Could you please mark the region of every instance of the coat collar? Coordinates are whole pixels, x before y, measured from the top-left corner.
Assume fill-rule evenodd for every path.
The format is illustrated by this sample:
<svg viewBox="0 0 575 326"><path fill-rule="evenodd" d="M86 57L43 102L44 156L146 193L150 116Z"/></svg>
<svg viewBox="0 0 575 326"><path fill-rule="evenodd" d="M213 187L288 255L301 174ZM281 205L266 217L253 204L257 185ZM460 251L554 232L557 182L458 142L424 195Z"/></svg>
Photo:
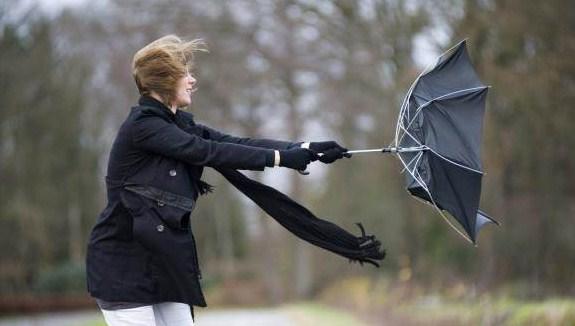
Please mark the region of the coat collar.
<svg viewBox="0 0 575 326"><path fill-rule="evenodd" d="M174 119L175 115L173 111L164 104L161 102L152 97L148 96L141 96L138 101L139 105L154 109L154 113L155 112L163 116L169 117L170 119Z"/></svg>
<svg viewBox="0 0 575 326"><path fill-rule="evenodd" d="M139 98L138 103L140 106L144 106L153 109L153 111L161 115L169 118L173 120L177 118L182 118L188 121L193 121L193 113L183 111L179 109L175 113L163 103L152 97L143 95Z"/></svg>

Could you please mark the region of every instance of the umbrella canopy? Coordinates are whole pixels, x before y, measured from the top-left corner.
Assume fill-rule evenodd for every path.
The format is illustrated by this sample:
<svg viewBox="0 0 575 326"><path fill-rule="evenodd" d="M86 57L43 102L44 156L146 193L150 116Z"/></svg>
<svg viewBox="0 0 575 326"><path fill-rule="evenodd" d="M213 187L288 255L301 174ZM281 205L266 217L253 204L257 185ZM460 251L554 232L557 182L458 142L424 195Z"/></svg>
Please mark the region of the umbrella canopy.
<svg viewBox="0 0 575 326"><path fill-rule="evenodd" d="M481 189L482 170L480 150L483 119L488 88L479 79L470 61L466 47L466 42L462 41L442 55L433 66L427 69L415 80L405 97L399 114L394 143L397 154L407 173L407 189L413 195L436 207L447 222L474 244L479 230L486 223L498 223L479 209ZM444 214L446 210L463 228L465 235L458 230Z"/></svg>

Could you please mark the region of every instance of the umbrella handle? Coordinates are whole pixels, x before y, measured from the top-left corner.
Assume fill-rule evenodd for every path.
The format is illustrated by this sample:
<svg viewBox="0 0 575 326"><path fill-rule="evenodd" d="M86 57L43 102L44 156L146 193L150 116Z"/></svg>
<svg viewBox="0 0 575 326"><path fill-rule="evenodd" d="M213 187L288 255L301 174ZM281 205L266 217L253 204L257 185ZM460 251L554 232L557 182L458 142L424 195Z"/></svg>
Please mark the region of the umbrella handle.
<svg viewBox="0 0 575 326"><path fill-rule="evenodd" d="M350 150L346 152L350 154L373 153L397 153L412 152L416 152L423 151L429 149L425 146L418 146L416 147L408 147L404 148L400 147L387 147L375 149L354 150ZM309 175L309 171L305 170L296 170L302 175ZM323 153L318 153L319 157L323 155Z"/></svg>
<svg viewBox="0 0 575 326"><path fill-rule="evenodd" d="M350 154L373 153L397 153L414 152L418 152L423 151L429 149L425 146L418 146L416 147L404 147L406 148L398 147L387 147L375 149L354 150L350 150L346 152ZM309 175L309 171L305 170L296 170L302 175ZM323 153L318 153L319 157L323 155Z"/></svg>
<svg viewBox="0 0 575 326"><path fill-rule="evenodd" d="M347 151L346 153L352 154L357 153L377 152L387 152L385 147L381 149L377 149L363 150L359 150ZM296 170L302 175L309 175L310 173L309 171L305 170ZM322 156L325 154L321 153L318 153L318 156Z"/></svg>

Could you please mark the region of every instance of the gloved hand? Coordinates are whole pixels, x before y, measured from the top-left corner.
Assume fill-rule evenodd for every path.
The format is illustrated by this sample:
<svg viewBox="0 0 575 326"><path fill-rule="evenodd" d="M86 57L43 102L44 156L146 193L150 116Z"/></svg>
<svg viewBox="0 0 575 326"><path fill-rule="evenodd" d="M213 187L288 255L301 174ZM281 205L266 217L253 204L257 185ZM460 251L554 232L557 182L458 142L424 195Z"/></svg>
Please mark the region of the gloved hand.
<svg viewBox="0 0 575 326"><path fill-rule="evenodd" d="M298 170L305 170L308 164L313 161L317 160L319 158L318 154L311 150L304 148L295 148L287 150L280 150L280 159L279 166L290 168Z"/></svg>
<svg viewBox="0 0 575 326"><path fill-rule="evenodd" d="M324 141L322 142L312 142L309 144L309 148L319 153L322 153L330 149L335 148L342 149L344 148L337 143L338 142L332 141Z"/></svg>
<svg viewBox="0 0 575 326"><path fill-rule="evenodd" d="M322 163L329 164L335 161L344 157L351 158L352 154L347 153L348 149L343 147L334 141L325 141L323 142L310 142L309 148L314 151L320 153L324 153L318 158Z"/></svg>

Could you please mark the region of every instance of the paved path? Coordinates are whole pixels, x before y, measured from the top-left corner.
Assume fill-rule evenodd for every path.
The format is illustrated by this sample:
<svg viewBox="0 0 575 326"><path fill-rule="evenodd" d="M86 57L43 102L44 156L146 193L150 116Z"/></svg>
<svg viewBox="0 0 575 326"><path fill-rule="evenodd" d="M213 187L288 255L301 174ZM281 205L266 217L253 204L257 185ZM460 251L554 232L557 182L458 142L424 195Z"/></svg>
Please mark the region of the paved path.
<svg viewBox="0 0 575 326"><path fill-rule="evenodd" d="M223 325L238 326L265 326L269 325L278 326L284 326L293 325L294 322L286 312L276 308L260 308L214 309L202 311L202 308L196 308L196 324L203 326L219 326ZM0 326L72 326L97 325L99 320L103 323L103 319L100 312L96 310L89 311L58 313L40 314L32 316L4 318L0 318Z"/></svg>
<svg viewBox="0 0 575 326"><path fill-rule="evenodd" d="M90 310L86 311L71 312L57 313L52 313L36 314L28 316L18 317L0 318L0 326L79 326L88 325L93 322L100 320L101 316L100 312L96 310Z"/></svg>
<svg viewBox="0 0 575 326"><path fill-rule="evenodd" d="M218 326L222 325L239 326L266 326L270 325L277 326L283 326L294 325L294 322L286 312L279 309L271 308L266 308L256 309L258 308L218 309L208 310L204 312L199 308L196 308L195 312L196 316L196 324L199 326Z"/></svg>

